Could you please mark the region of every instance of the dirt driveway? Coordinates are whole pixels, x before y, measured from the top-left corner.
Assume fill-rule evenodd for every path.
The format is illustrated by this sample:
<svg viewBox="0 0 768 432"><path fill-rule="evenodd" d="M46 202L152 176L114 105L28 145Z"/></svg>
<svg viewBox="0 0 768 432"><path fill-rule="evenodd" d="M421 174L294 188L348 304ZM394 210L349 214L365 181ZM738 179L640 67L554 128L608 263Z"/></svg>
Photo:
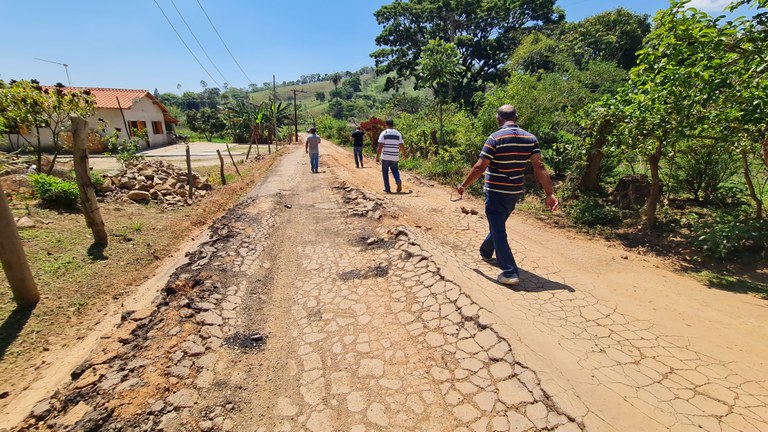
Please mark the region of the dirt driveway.
<svg viewBox="0 0 768 432"><path fill-rule="evenodd" d="M225 160L225 165L230 165L231 161L227 152L225 144L206 142L189 142L192 164L194 166L216 166L220 164L216 151L219 150ZM143 150L139 152L148 160L161 160L181 166L186 166L186 144L176 144ZM91 168L99 170L109 170L118 168L119 164L113 156L91 155L88 160ZM236 161L244 159L248 151L248 145L238 144L229 144L230 151ZM267 154L267 145L260 145L258 151ZM257 149L255 145L251 149L251 158L257 154ZM61 161L70 161L72 156L60 156Z"/></svg>
<svg viewBox="0 0 768 432"><path fill-rule="evenodd" d="M312 174L302 147L293 147L265 182L238 206L212 225L208 240L189 253L189 262L171 276L153 307L125 314L126 319L56 395L37 406L22 428L43 430L53 425L63 430L114 430L361 431L392 430L455 431L759 431L768 429L767 303L751 297L711 290L668 269L662 261L628 252L612 245L548 227L527 216L515 213L508 224L511 243L522 271L520 289L511 290L492 282L498 270L479 260L476 249L486 230L481 200L449 201L450 190L405 174L406 194L384 195L378 168L369 160L366 169L356 169L350 152L325 142L321 145L320 174ZM460 207L478 210L479 215L465 214Z"/></svg>

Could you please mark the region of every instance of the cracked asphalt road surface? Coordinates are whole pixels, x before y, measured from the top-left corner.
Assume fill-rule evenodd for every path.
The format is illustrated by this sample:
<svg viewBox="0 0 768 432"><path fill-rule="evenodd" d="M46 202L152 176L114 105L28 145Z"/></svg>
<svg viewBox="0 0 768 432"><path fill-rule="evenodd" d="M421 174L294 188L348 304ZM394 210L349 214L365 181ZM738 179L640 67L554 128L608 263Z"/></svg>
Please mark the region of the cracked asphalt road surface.
<svg viewBox="0 0 768 432"><path fill-rule="evenodd" d="M670 271L663 262L546 226L532 218L514 213L508 224L510 242L522 270L520 287L512 290L492 282L498 271L480 260L476 250L487 229L480 200L449 201L449 190L406 174L403 179L410 195L382 195L379 167L355 169L351 153L325 142L321 143L320 174L311 174L308 159L299 146L291 147L273 173L240 204L212 226L209 241L190 253L189 263L175 273L152 308L132 313L73 376L73 381L39 405L19 429L51 430L354 431L768 431L768 335L766 302L745 296L710 290ZM462 212L460 206L478 210L479 216Z"/></svg>

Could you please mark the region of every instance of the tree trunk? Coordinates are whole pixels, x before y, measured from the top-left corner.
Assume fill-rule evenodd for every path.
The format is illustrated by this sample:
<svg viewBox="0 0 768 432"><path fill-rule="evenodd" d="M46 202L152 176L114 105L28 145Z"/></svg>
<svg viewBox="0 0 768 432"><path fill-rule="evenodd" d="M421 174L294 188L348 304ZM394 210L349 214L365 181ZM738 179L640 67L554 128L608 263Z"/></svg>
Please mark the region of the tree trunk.
<svg viewBox="0 0 768 432"><path fill-rule="evenodd" d="M36 149L37 161L37 172L42 172L42 147L39 129L39 127L36 127L37 137L37 144L38 144Z"/></svg>
<svg viewBox="0 0 768 432"><path fill-rule="evenodd" d="M47 175L51 175L52 172L55 166L55 165L59 152L58 148L57 148L52 159L51 160L50 165L46 173Z"/></svg>
<svg viewBox="0 0 768 432"><path fill-rule="evenodd" d="M439 116L440 136L440 145L443 146L445 145L444 135L443 124L443 107L442 100L439 104Z"/></svg>
<svg viewBox="0 0 768 432"><path fill-rule="evenodd" d="M748 156L746 150L742 150L741 154L742 158L743 171L746 183L748 187L749 193L751 198L755 204L755 217L758 219L762 219L763 211L763 202L757 194L753 183L749 166Z"/></svg>
<svg viewBox="0 0 768 432"><path fill-rule="evenodd" d="M646 205L646 226L649 231L654 229L656 221L656 212L660 198L661 193L661 188L659 172L659 167L662 154L662 143L659 143L655 152L649 157L649 161L651 176L651 190Z"/></svg>
<svg viewBox="0 0 768 432"><path fill-rule="evenodd" d="M190 148L187 143L185 151L187 170L188 192L189 199L194 199L194 184L192 168L191 159Z"/></svg>
<svg viewBox="0 0 768 432"><path fill-rule="evenodd" d="M216 150L220 163L220 171L221 183L222 185L226 185L226 181L224 169L224 160L219 149Z"/></svg>
<svg viewBox="0 0 768 432"><path fill-rule="evenodd" d="M765 164L766 168L768 168L768 137L767 135L765 139L763 142L761 151L764 164Z"/></svg>
<svg viewBox="0 0 768 432"><path fill-rule="evenodd" d="M90 170L88 164L87 146L88 138L87 124L86 120L78 116L74 115L70 117L73 130L73 160L77 183L80 195L80 199L87 225L91 229L94 239L94 243L104 248L108 247L108 237L103 219L101 215L90 175Z"/></svg>
<svg viewBox="0 0 768 432"><path fill-rule="evenodd" d="M599 176L601 164L604 154L603 150L607 136L610 131L608 124L604 122L598 129L587 158L587 165L584 173L580 181L579 190L582 192L589 192L596 191L600 188L599 180Z"/></svg>
<svg viewBox="0 0 768 432"><path fill-rule="evenodd" d="M39 300L40 296L27 261L11 210L1 185L0 186L0 259L15 300L22 307L34 306Z"/></svg>

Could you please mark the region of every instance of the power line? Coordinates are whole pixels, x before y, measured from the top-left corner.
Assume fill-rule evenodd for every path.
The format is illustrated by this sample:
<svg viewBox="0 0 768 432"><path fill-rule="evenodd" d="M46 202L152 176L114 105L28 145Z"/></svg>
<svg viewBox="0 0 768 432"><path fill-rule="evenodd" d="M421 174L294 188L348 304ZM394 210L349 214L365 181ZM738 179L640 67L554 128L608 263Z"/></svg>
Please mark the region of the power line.
<svg viewBox="0 0 768 432"><path fill-rule="evenodd" d="M223 74L208 54L195 34L192 29L187 22L178 8L174 0L170 0L173 6L193 37L202 51L213 66L220 75L224 79L225 83L231 83Z"/></svg>
<svg viewBox="0 0 768 432"><path fill-rule="evenodd" d="M154 2L160 10L163 15L170 26L176 34L182 43L184 45L200 66L217 86L222 87L203 65L197 57L189 47L175 28L170 20L162 8L157 1L158 0L153 0Z"/></svg>
<svg viewBox="0 0 768 432"><path fill-rule="evenodd" d="M196 0L198 4L208 20L217 35L228 52L235 63L246 78L249 84L254 83L247 75L241 66L237 61L231 51L226 44L207 13L202 5L199 0Z"/></svg>

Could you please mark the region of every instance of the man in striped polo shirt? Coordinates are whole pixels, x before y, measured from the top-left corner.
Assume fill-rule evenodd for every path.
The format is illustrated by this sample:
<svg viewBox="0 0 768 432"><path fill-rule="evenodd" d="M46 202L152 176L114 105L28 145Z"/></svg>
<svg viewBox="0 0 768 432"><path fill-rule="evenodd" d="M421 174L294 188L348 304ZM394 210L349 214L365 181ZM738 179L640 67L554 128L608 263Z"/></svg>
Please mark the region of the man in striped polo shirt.
<svg viewBox="0 0 768 432"><path fill-rule="evenodd" d="M405 157L405 151L404 142L401 134L394 127L393 120L390 119L386 121L387 129L381 132L378 139L378 146L376 160L377 164L381 159L382 172L384 184L384 193L391 193L389 178L389 171L391 171L397 186L397 192L402 192L402 183L400 177L398 168L399 156L401 152Z"/></svg>
<svg viewBox="0 0 768 432"><path fill-rule="evenodd" d="M496 253L496 263L503 272L496 277L498 282L505 285L519 285L519 271L508 242L505 223L514 209L518 199L523 194L524 174L528 161L532 163L537 179L546 192L546 208L553 211L558 208L558 201L554 194L551 181L542 159L537 138L533 135L517 126L517 111L512 105L504 105L497 110L496 119L500 129L488 137L476 163L461 184L457 186L457 191L460 195L476 180L485 173L485 211L490 231L480 248L481 259L493 264L493 254Z"/></svg>

